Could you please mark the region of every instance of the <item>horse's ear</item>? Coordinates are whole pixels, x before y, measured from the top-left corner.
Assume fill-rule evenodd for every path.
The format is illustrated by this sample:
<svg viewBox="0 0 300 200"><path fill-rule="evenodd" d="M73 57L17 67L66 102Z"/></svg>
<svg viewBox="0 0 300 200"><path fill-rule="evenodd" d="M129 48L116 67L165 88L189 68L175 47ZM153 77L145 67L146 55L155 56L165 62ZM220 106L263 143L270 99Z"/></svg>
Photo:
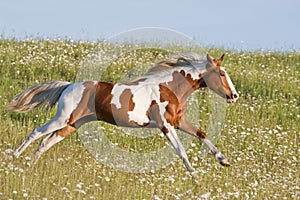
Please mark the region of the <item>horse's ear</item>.
<svg viewBox="0 0 300 200"><path fill-rule="evenodd" d="M225 54L224 54L220 57L219 61L221 61L222 62L224 58Z"/></svg>
<svg viewBox="0 0 300 200"><path fill-rule="evenodd" d="M213 63L215 60L213 57L208 54L207 55L207 61L211 63Z"/></svg>
<svg viewBox="0 0 300 200"><path fill-rule="evenodd" d="M220 58L216 60L214 59L215 62L217 67L220 67L221 65L225 54L223 54Z"/></svg>

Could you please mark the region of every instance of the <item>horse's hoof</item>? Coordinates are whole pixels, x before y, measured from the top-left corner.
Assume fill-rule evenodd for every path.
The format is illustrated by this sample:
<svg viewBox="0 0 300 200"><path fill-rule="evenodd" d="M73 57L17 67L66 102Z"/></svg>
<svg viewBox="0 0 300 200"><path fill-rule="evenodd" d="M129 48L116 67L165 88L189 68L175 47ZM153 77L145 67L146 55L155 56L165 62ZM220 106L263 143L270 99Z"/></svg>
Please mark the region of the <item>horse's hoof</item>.
<svg viewBox="0 0 300 200"><path fill-rule="evenodd" d="M13 153L12 151L12 155L16 158L19 158L20 154L18 151L14 151Z"/></svg>
<svg viewBox="0 0 300 200"><path fill-rule="evenodd" d="M221 152L219 152L215 154L215 157L218 162L223 166L229 167L230 165L228 161L225 157Z"/></svg>
<svg viewBox="0 0 300 200"><path fill-rule="evenodd" d="M220 164L223 166L227 167L231 166L227 159L224 159L220 161Z"/></svg>
<svg viewBox="0 0 300 200"><path fill-rule="evenodd" d="M192 177L193 178L197 180L199 179L199 178L196 171L192 171L194 172L190 172L190 174Z"/></svg>

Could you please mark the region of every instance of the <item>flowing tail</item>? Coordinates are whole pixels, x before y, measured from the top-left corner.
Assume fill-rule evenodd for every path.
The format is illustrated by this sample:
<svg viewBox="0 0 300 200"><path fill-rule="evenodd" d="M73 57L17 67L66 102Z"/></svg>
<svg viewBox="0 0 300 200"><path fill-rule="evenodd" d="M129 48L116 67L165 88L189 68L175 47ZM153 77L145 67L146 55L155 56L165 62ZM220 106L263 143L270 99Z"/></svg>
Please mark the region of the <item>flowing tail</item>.
<svg viewBox="0 0 300 200"><path fill-rule="evenodd" d="M47 109L51 109L56 103L59 99L62 93L70 84L69 82L57 81L53 82L49 82L37 84L32 86L20 93L16 95L13 99L11 104L6 107L7 110L18 112L27 112L35 108L44 104L45 104Z"/></svg>

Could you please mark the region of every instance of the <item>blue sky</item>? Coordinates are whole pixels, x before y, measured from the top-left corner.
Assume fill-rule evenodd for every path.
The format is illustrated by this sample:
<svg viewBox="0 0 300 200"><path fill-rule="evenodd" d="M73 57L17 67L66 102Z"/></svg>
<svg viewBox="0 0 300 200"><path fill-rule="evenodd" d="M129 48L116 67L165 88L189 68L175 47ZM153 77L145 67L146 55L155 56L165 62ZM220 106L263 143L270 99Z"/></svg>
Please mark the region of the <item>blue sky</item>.
<svg viewBox="0 0 300 200"><path fill-rule="evenodd" d="M90 0L85 1L79 0L28 0L24 1L18 0L0 0L0 34L5 37L14 37L22 39L30 37L61 38L70 38L78 40L96 40L110 37L112 35L135 28L142 27L161 27L173 29L188 35L196 39L199 43L221 47L250 50L254 49L281 50L300 49L300 0L251 0L246 1L238 0L229 0L225 1L209 0L202 1L198 0L188 0L184 1L170 0L127 0L119 1L115 0L103 1Z"/></svg>

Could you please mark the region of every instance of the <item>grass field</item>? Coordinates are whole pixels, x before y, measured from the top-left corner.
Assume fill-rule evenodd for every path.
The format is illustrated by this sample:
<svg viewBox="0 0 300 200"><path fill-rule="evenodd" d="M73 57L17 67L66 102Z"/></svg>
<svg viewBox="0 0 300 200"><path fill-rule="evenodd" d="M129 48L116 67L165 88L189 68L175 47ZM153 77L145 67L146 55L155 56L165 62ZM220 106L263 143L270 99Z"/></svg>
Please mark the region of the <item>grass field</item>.
<svg viewBox="0 0 300 200"><path fill-rule="evenodd" d="M17 93L38 82L45 82L57 80L74 81L80 64L96 47L96 43L51 40L34 40L20 41L0 39L0 199L184 199L300 199L300 81L300 51L294 51L286 53L272 52L235 52L227 50L206 49L209 54L218 57L225 51L226 56L223 64L240 94L240 98L235 105L228 105L225 123L220 137L216 145L227 157L233 166L225 168L215 162L212 155L203 156L198 154L200 146L196 140L186 148L190 159L199 176L198 185L186 171L180 159L170 165L159 170L146 173L128 173L105 166L88 153L77 134L71 135L48 151L43 156L35 166L29 166L31 158L39 142L32 144L18 159L12 158L11 151L17 148L34 127L44 124L55 114L54 110L46 112L40 108L24 114L6 112L5 107ZM111 139L123 143L126 148L142 148L150 150L157 145L156 140L142 141L137 145L133 138L116 134L110 136ZM204 104L199 110L200 115L206 116L206 109ZM163 143L167 140L160 137L158 143ZM200 124L205 124L205 116Z"/></svg>

